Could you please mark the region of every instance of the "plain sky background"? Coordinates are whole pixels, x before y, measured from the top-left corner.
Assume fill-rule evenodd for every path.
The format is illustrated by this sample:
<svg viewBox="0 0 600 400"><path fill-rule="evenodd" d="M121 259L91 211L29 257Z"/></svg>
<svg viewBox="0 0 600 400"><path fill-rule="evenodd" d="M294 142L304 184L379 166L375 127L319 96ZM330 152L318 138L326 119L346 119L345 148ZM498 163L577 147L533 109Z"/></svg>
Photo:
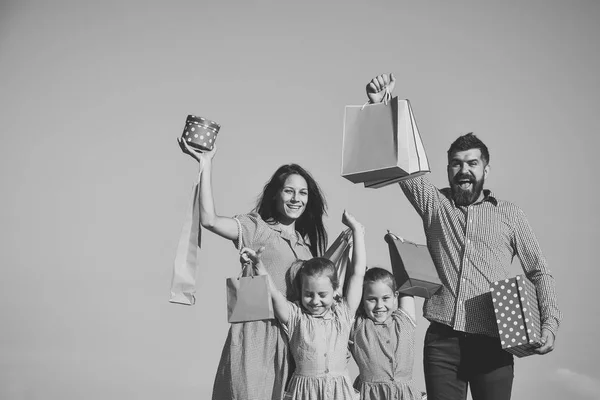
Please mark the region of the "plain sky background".
<svg viewBox="0 0 600 400"><path fill-rule="evenodd" d="M516 202L527 214L556 278L560 305L565 315L553 354L516 359L513 399L600 399L596 247L599 240L596 179L600 124L600 2L594 1L294 1L192 1L184 2L106 1L5 1L0 1L0 228L0 399L204 399L210 396L215 371L226 335L225 277L236 275L240 265L233 244L211 234L204 235L197 305L189 307L168 303L172 264L197 167L194 161L180 152L176 142L188 113L201 115L222 123L214 169L214 189L218 212L228 216L249 211L266 180L283 163L298 162L312 172L326 194L329 206L328 229L331 242L342 229L341 212L346 208L366 225L369 264L389 267L389 253L383 238L386 230L423 243L422 223L397 186L369 191L340 177L341 146L344 105L365 102L364 86L376 74L394 72L398 79L395 94L411 101L432 168L431 179L437 186L446 186L446 149L457 136L473 130L490 148L492 169L486 184L498 197ZM413 375L423 388L421 348L427 321L420 317L422 301L418 300L417 353Z"/></svg>

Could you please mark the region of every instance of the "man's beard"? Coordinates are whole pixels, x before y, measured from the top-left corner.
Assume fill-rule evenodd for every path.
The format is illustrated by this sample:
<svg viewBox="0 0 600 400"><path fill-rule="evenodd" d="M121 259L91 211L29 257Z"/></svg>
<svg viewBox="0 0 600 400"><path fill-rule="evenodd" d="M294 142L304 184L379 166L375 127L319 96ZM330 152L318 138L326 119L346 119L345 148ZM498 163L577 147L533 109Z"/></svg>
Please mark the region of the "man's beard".
<svg viewBox="0 0 600 400"><path fill-rule="evenodd" d="M468 174L460 174L455 176L452 182L450 182L450 185L454 201L457 206L467 206L475 202L480 196L482 192L485 179L483 176L480 180L476 180L472 175ZM460 179L469 179L471 183L471 187L466 190L462 189L458 183Z"/></svg>

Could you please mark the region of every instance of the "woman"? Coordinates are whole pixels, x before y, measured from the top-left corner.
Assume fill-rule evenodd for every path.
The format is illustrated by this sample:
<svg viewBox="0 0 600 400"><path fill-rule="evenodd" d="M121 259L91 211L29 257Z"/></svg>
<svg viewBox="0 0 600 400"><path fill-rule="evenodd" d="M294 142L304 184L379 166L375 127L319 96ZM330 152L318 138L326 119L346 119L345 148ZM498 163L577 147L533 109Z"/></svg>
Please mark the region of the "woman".
<svg viewBox="0 0 600 400"><path fill-rule="evenodd" d="M326 211L326 202L317 183L307 171L295 164L287 164L280 167L266 184L253 212L235 217L240 221L242 229L242 246L256 249L265 246L262 259L278 290L286 293L292 288L286 276L290 266L297 260L303 260L322 255L327 247L327 237L322 219ZM213 400L256 400L281 399L289 376L293 371L293 362L287 348L287 342L276 320L264 320L231 325L218 368L213 389ZM220 216L215 212L211 180L212 162L216 149L201 153L188 146L185 141L178 139L182 151L199 161L203 166L199 182L200 222L203 227L229 240L238 241L238 225L234 218Z"/></svg>

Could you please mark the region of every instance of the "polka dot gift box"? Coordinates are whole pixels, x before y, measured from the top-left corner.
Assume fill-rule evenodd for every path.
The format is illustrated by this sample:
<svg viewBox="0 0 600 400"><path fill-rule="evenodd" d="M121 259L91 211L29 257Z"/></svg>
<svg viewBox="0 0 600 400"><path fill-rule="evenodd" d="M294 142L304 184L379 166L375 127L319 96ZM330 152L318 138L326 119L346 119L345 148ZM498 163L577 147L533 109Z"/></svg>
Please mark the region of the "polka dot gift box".
<svg viewBox="0 0 600 400"><path fill-rule="evenodd" d="M518 276L493 283L490 289L496 317L502 348L518 357L522 357L534 354L533 349L537 348L541 340L539 311L535 287L523 274Z"/></svg>
<svg viewBox="0 0 600 400"><path fill-rule="evenodd" d="M210 120L192 115L188 115L183 132L182 137L191 147L203 151L209 151L213 149L216 138L220 128L219 124Z"/></svg>

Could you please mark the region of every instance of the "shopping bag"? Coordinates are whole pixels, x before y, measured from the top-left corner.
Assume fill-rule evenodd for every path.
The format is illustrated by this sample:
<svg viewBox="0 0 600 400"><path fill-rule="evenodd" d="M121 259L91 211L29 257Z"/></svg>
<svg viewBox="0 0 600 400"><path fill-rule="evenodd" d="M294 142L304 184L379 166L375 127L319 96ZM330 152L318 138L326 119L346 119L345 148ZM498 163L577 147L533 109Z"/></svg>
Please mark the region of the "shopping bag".
<svg viewBox="0 0 600 400"><path fill-rule="evenodd" d="M268 282L267 276L263 275L255 275L245 276L241 273L239 277L226 278L227 296L228 322L233 323L246 322L260 320L273 319L274 317L271 294ZM252 266L244 268L244 270L252 270Z"/></svg>
<svg viewBox="0 0 600 400"><path fill-rule="evenodd" d="M173 267L171 286L170 302L178 304L189 305L195 304L196 279L198 267L198 258L201 242L200 210L199 197L199 179L194 186L191 198L191 203L180 235ZM219 123L189 114L181 137L189 146L201 151L209 151L213 149L215 140L220 128ZM198 179L204 167L199 162Z"/></svg>
<svg viewBox="0 0 600 400"><path fill-rule="evenodd" d="M490 287L502 348L520 358L535 354L534 350L541 345L541 328L538 303L535 286L523 274L515 277L495 282Z"/></svg>
<svg viewBox="0 0 600 400"><path fill-rule="evenodd" d="M242 265L242 270L238 276L226 279L228 322L232 323L247 322L259 320L274 319L274 313L269 283L267 275L254 275L251 261L247 262ZM241 252L242 242L242 231L240 222L236 219L238 226L238 243L237 247Z"/></svg>
<svg viewBox="0 0 600 400"><path fill-rule="evenodd" d="M347 265L351 262L351 255L353 247L352 230L348 228L340 234L327 250L323 257L328 259L333 262L336 268L339 283L338 292L342 297L346 290L349 279L350 272Z"/></svg>
<svg viewBox="0 0 600 400"><path fill-rule="evenodd" d="M362 106L346 106L343 136L342 153L342 176L354 183L364 183L365 187L372 188L378 188L392 184L408 178L418 176L430 171L427 157L409 100L400 100L396 96L390 100L375 104L366 104Z"/></svg>
<svg viewBox="0 0 600 400"><path fill-rule="evenodd" d="M393 273L396 279L400 293L426 298L430 298L442 285L441 281L437 273L427 246L414 243L403 239L389 232L384 236L389 248Z"/></svg>
<svg viewBox="0 0 600 400"><path fill-rule="evenodd" d="M193 188L190 207L187 213L181 233L173 266L173 269L169 302L186 305L195 305L196 278L198 266L198 256L201 240L201 229L199 219L199 185L197 182Z"/></svg>

